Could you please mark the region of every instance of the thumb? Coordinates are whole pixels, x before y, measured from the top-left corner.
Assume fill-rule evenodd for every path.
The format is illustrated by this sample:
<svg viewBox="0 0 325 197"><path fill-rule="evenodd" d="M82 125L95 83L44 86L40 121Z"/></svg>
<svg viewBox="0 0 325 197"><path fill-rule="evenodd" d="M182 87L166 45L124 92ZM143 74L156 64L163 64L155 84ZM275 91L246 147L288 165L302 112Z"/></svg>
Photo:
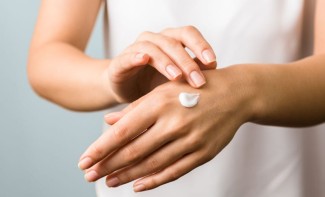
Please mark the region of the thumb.
<svg viewBox="0 0 325 197"><path fill-rule="evenodd" d="M110 77L113 82L122 82L127 78L129 78L135 75L140 70L149 62L150 58L147 54L143 53L139 53L131 52L129 53L124 53L120 55L113 59L110 65L110 72L109 70Z"/></svg>

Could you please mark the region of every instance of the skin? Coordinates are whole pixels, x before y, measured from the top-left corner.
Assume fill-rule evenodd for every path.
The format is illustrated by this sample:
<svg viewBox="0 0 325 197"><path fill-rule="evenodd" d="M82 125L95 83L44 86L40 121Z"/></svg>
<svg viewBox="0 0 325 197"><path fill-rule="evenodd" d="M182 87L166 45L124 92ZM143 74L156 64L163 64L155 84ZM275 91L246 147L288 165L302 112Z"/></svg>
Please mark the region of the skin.
<svg viewBox="0 0 325 197"><path fill-rule="evenodd" d="M193 27L183 27L164 30L158 33L146 32L138 37L135 43L131 45L117 57L107 60L98 60L88 57L83 53L96 18L101 1L95 0L91 2L84 0L43 0L39 17L31 45L28 67L28 73L31 84L37 93L45 98L66 108L82 111L103 109L118 103L135 101L122 111L107 115L105 119L112 127L93 143L80 158L79 166L86 172L85 178L89 181L94 181L101 177L107 176L107 184L113 187L138 179L134 184L134 190L138 192L155 188L161 185L177 179L197 167L211 160L227 145L241 125L248 122L270 125L291 126L308 126L324 122L325 108L323 102L325 98L325 80L323 76L325 72L325 50L324 46L325 36L325 1L317 1L317 14L315 22L315 55L299 61L280 65L234 65L224 69L201 71L207 69L215 68L215 55L198 30ZM189 109L180 106L177 98L180 91L198 92L203 95L197 107ZM192 71L196 71L207 79L196 85L191 78ZM182 74L171 76L166 72L167 65L174 65ZM198 58L193 60L185 52L183 46L189 47ZM210 51L210 61L206 61L203 54L206 50ZM137 90L129 94L132 89Z"/></svg>
<svg viewBox="0 0 325 197"><path fill-rule="evenodd" d="M236 65L223 69L203 72L209 81L202 89L196 90L183 83L168 82L158 87L120 112L111 113L106 116L106 122L112 125L102 136L91 145L81 157L81 161L85 159L88 163L80 168L85 169L85 178L89 181L95 181L102 177L107 176L107 186L116 187L134 180L134 190L137 192L152 189L177 179L199 166L211 160L228 144L240 126L247 122L253 122L268 125L303 127L323 123L325 119L325 106L323 102L325 98L325 80L323 76L324 72L325 55L318 55L294 63L281 65ZM182 107L178 100L178 94L182 91L200 93L200 103L195 107L190 109Z"/></svg>
<svg viewBox="0 0 325 197"><path fill-rule="evenodd" d="M198 88L207 83L200 69L216 69L216 57L211 47L196 28L192 27L169 28L157 33L145 32L138 37L135 42L126 49L118 56L111 59L98 60L83 54L93 27L102 1L98 0L91 1L83 0L43 0L41 5L40 12L31 44L28 65L28 75L30 83L35 91L41 96L68 109L80 111L90 111L104 109L118 103L133 101L146 93L156 86L166 81L162 75L171 80L185 79L193 87ZM193 59L189 56L184 47L191 49L198 59ZM173 69L172 76L168 72L167 67ZM153 66L148 69L148 65Z"/></svg>
<svg viewBox="0 0 325 197"><path fill-rule="evenodd" d="M325 98L325 80L323 76L325 72L325 49L323 44L325 28L324 1L318 1L317 7L314 55L296 62L278 65L236 65L214 71L204 71L209 83L200 90L194 90L182 83L165 83L132 104L122 111L108 114L105 121L113 126L90 146L81 157L81 161L86 161L85 165L79 166L86 171L85 178L89 181L93 181L107 175L107 186L114 187L136 180L134 184L134 191L138 192L152 189L169 182L174 181L190 171L214 158L230 141L240 126L247 122L253 122L268 125L299 127L319 124L325 122L325 106L323 102ZM177 96L182 91L197 92L203 95L199 105L195 108L191 109L182 108L178 103ZM135 125L133 120L137 120Z"/></svg>

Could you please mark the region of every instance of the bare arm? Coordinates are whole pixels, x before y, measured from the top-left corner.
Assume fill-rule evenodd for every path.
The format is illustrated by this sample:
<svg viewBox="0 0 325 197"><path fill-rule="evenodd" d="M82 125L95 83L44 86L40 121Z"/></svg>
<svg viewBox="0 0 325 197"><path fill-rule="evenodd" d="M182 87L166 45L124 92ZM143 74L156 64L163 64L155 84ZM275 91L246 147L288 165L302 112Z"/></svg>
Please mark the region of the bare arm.
<svg viewBox="0 0 325 197"><path fill-rule="evenodd" d="M100 0L94 0L90 1L86 0L43 0L31 45L28 66L28 74L31 85L38 94L64 107L76 110L88 110L101 109L113 104L114 100L103 86L99 79L110 60L97 60L87 56L83 52L85 49L93 27L102 1Z"/></svg>
<svg viewBox="0 0 325 197"><path fill-rule="evenodd" d="M85 55L84 51L96 19L97 14L101 4L101 0L90 1L84 0L43 0L39 17L31 45L28 66L28 73L30 82L36 92L45 98L64 107L74 110L86 111L102 109L121 102L130 102L145 94L147 90L158 85L166 79L173 80L184 78L192 87L200 88L206 81L200 69L215 69L216 65L215 56L211 47L196 28L190 26L166 29L159 33L145 32L140 35L138 39L117 56L109 60L97 60ZM197 57L194 61L183 47L190 48ZM156 69L144 69L148 64ZM162 76L167 77L161 81Z"/></svg>
<svg viewBox="0 0 325 197"><path fill-rule="evenodd" d="M197 90L191 88L185 84L177 83L167 83L160 86L145 96L134 102L122 111L106 115L106 122L112 125L108 130L90 146L80 158L79 167L85 171L85 178L89 181L95 181L103 176L107 176L107 186L116 187L135 180L134 190L138 192L155 188L161 185L175 180L197 167L207 162L216 156L230 141L240 126L247 122L255 122L268 125L294 126L307 126L325 123L325 48L323 42L325 38L324 30L325 8L325 1L318 0L316 23L315 50L314 55L296 62L281 65L255 64L235 65L227 68L204 72L209 81L204 88ZM200 93L201 97L198 106L191 109L184 109L178 102L178 95L181 91Z"/></svg>
<svg viewBox="0 0 325 197"><path fill-rule="evenodd" d="M299 61L287 65L271 66L267 66L261 69L256 69L257 73L256 75L260 85L259 89L264 93L260 96L262 103L263 103L257 116L257 122L274 125L297 126L306 126L324 122L325 118L325 62L325 0L319 0L316 5L314 47L314 55Z"/></svg>
<svg viewBox="0 0 325 197"><path fill-rule="evenodd" d="M286 126L307 126L322 123L325 119L325 80L324 76L325 72L325 54L314 56L286 65L276 65L264 66L264 68L254 68L252 65L252 73L255 73L258 82L257 91L261 102L256 105L257 109L257 114L254 118L253 121L264 124Z"/></svg>

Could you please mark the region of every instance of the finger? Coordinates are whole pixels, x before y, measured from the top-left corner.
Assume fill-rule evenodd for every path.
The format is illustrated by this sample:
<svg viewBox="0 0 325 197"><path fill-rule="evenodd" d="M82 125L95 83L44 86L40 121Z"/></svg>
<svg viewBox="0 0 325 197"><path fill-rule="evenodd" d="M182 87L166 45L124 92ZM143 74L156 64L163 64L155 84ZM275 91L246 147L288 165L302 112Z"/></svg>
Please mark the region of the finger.
<svg viewBox="0 0 325 197"><path fill-rule="evenodd" d="M146 114L138 110L140 108L136 108L130 112L123 117L120 121L113 125L105 132L91 145L89 147L81 157L78 165L80 169L84 170L89 168L109 155L114 151L119 148L125 145L135 137L144 131L148 128L155 122L156 118L152 114L149 108Z"/></svg>
<svg viewBox="0 0 325 197"><path fill-rule="evenodd" d="M139 41L141 42L137 42L125 50L128 52L139 52L148 54L150 57L150 59L148 63L149 64L155 68L162 74L170 80L175 80L180 78L182 74L181 70L177 67L170 57L166 54L158 47L154 44L148 41Z"/></svg>
<svg viewBox="0 0 325 197"><path fill-rule="evenodd" d="M206 82L205 78L201 71L199 67L193 59L184 48L181 42L178 41L169 37L159 34L149 32L145 32L147 33L143 33L139 38L138 41L148 41L159 47L163 52L167 54L169 58L171 58L178 68L182 70L184 76L187 81L192 87L197 88L203 86Z"/></svg>
<svg viewBox="0 0 325 197"><path fill-rule="evenodd" d="M118 56L112 60L109 68L114 70L110 72L111 76L110 76L112 81L115 82L124 82L120 80L130 77L137 73L142 67L148 63L150 58L147 54L143 53L135 52L131 52L133 53L124 53Z"/></svg>
<svg viewBox="0 0 325 197"><path fill-rule="evenodd" d="M211 46L203 36L198 29L193 26L184 26L186 27L178 28L168 28L161 32L162 34L173 38L182 42L184 46L188 47L205 66L206 69L215 69L217 65L216 64L216 56Z"/></svg>
<svg viewBox="0 0 325 197"><path fill-rule="evenodd" d="M188 155L180 159L176 162L163 170L155 174L146 177L135 182L133 187L135 192L139 192L147 190L153 189L162 185L176 180L182 176L186 174L195 168L205 163L200 160L199 152L197 152Z"/></svg>
<svg viewBox="0 0 325 197"><path fill-rule="evenodd" d="M107 186L112 187L116 187L132 181L142 177L147 176L154 173L159 171L169 166L178 160L185 155L193 151L195 147L191 146L188 146L179 140L178 141L174 141L168 144L157 151L139 163L135 165L119 171L107 177L106 182Z"/></svg>
<svg viewBox="0 0 325 197"><path fill-rule="evenodd" d="M125 114L121 111L119 112L113 112L105 115L104 118L105 122L110 125L113 125L114 124L121 119L124 115Z"/></svg>
<svg viewBox="0 0 325 197"><path fill-rule="evenodd" d="M119 170L129 165L133 165L149 155L157 150L180 135L178 134L171 135L171 132L165 132L160 129L167 126L157 123L140 136L135 139L125 146L118 150L112 155L106 158L91 168L90 170L96 171L99 179L104 176L112 173L117 170ZM94 179L90 181L95 181Z"/></svg>
<svg viewBox="0 0 325 197"><path fill-rule="evenodd" d="M206 65L205 65L196 57L195 56L194 60L200 68L202 70L208 70L212 68L207 68Z"/></svg>
<svg viewBox="0 0 325 197"><path fill-rule="evenodd" d="M131 111L143 101L147 96L146 94L135 101L131 103L121 111L117 112L113 112L109 113L104 116L104 119L106 123L112 125L114 124L122 118L123 118L124 115Z"/></svg>

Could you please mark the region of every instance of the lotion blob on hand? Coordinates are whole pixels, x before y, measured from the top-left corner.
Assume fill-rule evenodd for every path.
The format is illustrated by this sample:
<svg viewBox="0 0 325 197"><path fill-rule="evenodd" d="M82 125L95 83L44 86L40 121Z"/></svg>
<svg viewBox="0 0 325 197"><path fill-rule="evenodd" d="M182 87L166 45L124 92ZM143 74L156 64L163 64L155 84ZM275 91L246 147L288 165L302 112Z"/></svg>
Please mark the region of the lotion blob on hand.
<svg viewBox="0 0 325 197"><path fill-rule="evenodd" d="M179 95L179 100L182 106L189 108L193 107L197 105L199 100L200 94L196 93L191 93L181 92Z"/></svg>

